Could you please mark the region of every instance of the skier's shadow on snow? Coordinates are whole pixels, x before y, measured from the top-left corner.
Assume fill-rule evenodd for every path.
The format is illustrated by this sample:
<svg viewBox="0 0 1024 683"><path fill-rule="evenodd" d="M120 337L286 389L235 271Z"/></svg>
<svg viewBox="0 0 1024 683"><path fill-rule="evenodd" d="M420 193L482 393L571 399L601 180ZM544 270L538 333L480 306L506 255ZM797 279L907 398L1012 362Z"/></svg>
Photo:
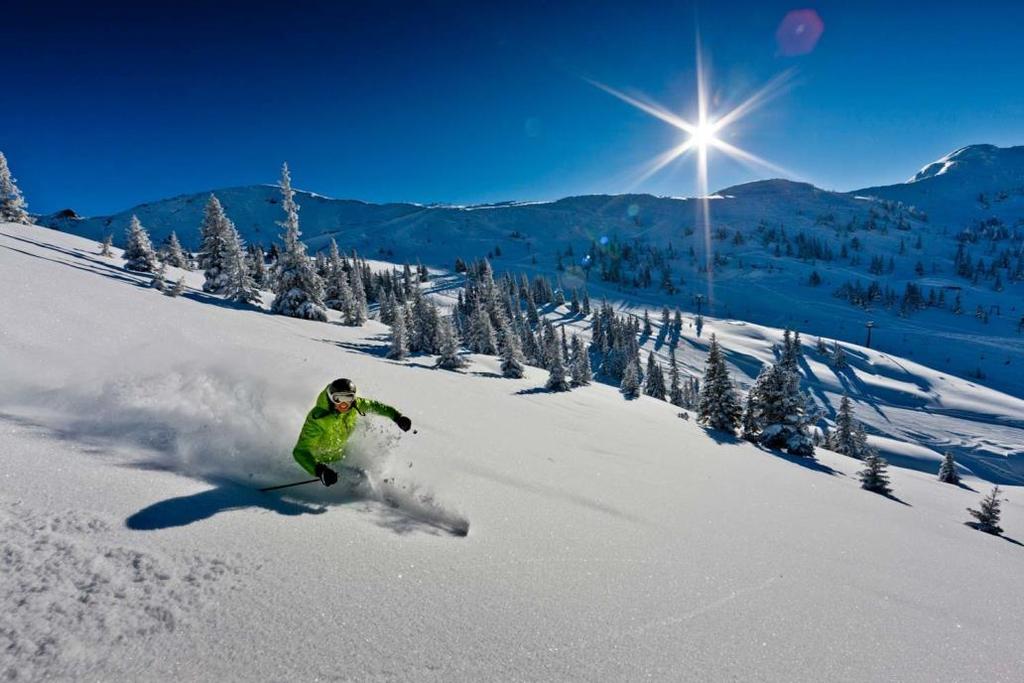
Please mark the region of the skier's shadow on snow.
<svg viewBox="0 0 1024 683"><path fill-rule="evenodd" d="M157 502L142 509L128 517L125 522L128 528L141 531L150 531L184 526L210 518L221 512L250 508L261 508L284 515L320 514L326 511L327 507L296 502L273 496L233 483L219 482L212 488L198 493L172 498Z"/></svg>

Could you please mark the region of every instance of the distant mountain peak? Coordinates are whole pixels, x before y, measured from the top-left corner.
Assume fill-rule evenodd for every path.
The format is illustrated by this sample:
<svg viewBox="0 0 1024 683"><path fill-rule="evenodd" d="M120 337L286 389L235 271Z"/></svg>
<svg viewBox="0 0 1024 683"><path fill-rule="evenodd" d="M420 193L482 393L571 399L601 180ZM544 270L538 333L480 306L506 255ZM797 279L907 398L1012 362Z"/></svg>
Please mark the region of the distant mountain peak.
<svg viewBox="0 0 1024 683"><path fill-rule="evenodd" d="M987 144L975 144L960 148L925 166L906 182L914 183L968 168L982 169L1006 161L1024 161L1024 146L1001 148L995 145Z"/></svg>

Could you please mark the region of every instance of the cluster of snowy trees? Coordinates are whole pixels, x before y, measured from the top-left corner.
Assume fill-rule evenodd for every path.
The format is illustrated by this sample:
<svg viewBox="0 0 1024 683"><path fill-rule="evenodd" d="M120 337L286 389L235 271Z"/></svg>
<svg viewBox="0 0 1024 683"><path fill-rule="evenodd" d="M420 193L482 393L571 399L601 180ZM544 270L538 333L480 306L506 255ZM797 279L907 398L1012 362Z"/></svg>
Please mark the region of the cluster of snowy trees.
<svg viewBox="0 0 1024 683"><path fill-rule="evenodd" d="M675 357L675 351L681 334L682 317L678 309L672 319L668 309L663 307L658 341L667 344L669 351L669 379L666 383L664 370L652 352L647 355L646 366L642 363L640 351L641 340L653 334L649 313L645 311L643 318L630 315L618 316L609 303L605 301L595 313L592 331L592 350L599 359L599 374L604 380L618 384L624 396L629 399L638 397L641 393L683 408L695 407L699 384L696 378L681 376Z"/></svg>
<svg viewBox="0 0 1024 683"><path fill-rule="evenodd" d="M0 222L31 224L32 220L27 211L27 203L10 172L5 155L0 151Z"/></svg>
<svg viewBox="0 0 1024 683"><path fill-rule="evenodd" d="M262 289L270 289L276 294L270 309L276 313L326 322L328 308L340 311L345 324L361 325L368 319L370 303L381 302L382 316L395 304L397 294L402 300L427 277L427 270L419 265L414 276L408 264L402 283L390 273L373 273L368 263L354 253L343 257L333 239L328 252L311 257L301 239L298 211L286 163L282 169L281 188L284 219L278 223L283 229L281 246L274 244L267 255L259 245L246 245L217 197L212 194L207 202L200 227L201 245L195 257L185 251L173 231L159 251L154 249L148 232L136 216L132 216L126 232L126 269L153 274L153 286L175 296L185 288L183 278L171 289L164 288L165 267L170 266L188 270L199 268L204 274L203 290L235 302L255 303L260 301ZM109 255L112 240L109 236L103 243L102 254Z"/></svg>
<svg viewBox="0 0 1024 683"><path fill-rule="evenodd" d="M705 371L698 399L697 411L699 422L713 429L733 434L740 427L744 438L770 448L786 450L794 455L809 456L814 455L814 442L809 428L813 418L808 415L806 398L800 390L800 378L797 366L801 348L799 333L793 334L787 329L784 334L784 344L779 362L764 366L742 404L728 370L723 352L715 334L711 336Z"/></svg>
<svg viewBox="0 0 1024 683"><path fill-rule="evenodd" d="M570 342L563 326L560 336L551 322L540 318L539 309L549 304L562 305L566 303L562 291L554 288L548 278L538 277L531 282L525 275L516 278L509 274L496 281L489 261L483 260L466 266L466 284L451 315L444 315L428 297L422 295L418 287L398 296L388 295L381 305L381 320L393 327L389 358L400 359L411 352L439 355L438 366L448 369L462 367L466 362L458 355L461 347L475 353L499 356L504 377L522 378L525 364L546 368L549 372L548 388L553 391L563 391L590 383L592 376L589 354L581 340L575 334ZM582 315L590 310L589 295L573 292L573 303L568 305Z"/></svg>
<svg viewBox="0 0 1024 683"><path fill-rule="evenodd" d="M820 416L809 397L801 391L798 365L801 349L799 333L794 334L786 329L780 360L763 368L742 405L730 377L723 353L715 335L712 335L706 368L698 400L698 420L714 429L734 433L737 428L741 428L743 437L774 449L781 449L798 456L813 456L815 443L811 428Z"/></svg>
<svg viewBox="0 0 1024 683"><path fill-rule="evenodd" d="M123 255L125 262L125 268L132 271L152 274L151 286L155 289L173 297L179 296L184 290L185 286L183 276L172 285L168 285L166 281L166 268L169 264L167 260L161 259L160 255L154 249L149 234L136 215L132 215L126 230L125 249ZM101 256L111 256L110 248L113 236L108 236L101 245ZM184 261L184 256L179 253L180 258Z"/></svg>

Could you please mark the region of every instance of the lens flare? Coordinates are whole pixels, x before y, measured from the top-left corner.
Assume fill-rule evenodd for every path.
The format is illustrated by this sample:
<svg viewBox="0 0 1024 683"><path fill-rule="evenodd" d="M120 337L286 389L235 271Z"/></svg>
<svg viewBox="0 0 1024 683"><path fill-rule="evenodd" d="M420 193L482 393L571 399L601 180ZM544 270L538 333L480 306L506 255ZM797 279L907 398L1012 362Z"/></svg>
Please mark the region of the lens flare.
<svg viewBox="0 0 1024 683"><path fill-rule="evenodd" d="M705 68L698 34L696 41L697 119L694 123L641 95L625 93L605 84L588 79L591 84L634 107L686 133L688 137L681 143L661 153L644 166L635 184L639 184L691 150L696 152L696 167L697 223L701 227L704 239L705 268L707 275L707 293L709 304L713 304L713 243L710 226L708 188L708 151L712 148L749 167L764 169L783 176L793 176L789 171L721 139L720 133L784 92L792 85L795 69L790 69L779 74L734 108L712 117L708 110L708 75Z"/></svg>

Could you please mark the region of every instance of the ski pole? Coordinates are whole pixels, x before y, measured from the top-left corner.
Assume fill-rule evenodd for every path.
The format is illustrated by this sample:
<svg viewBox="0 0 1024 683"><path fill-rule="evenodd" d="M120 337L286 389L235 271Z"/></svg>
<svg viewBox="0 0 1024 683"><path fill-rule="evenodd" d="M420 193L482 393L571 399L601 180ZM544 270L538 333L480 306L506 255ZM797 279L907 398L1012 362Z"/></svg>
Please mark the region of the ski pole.
<svg viewBox="0 0 1024 683"><path fill-rule="evenodd" d="M319 478L314 478L312 479L306 480L292 483L268 487L262 488L258 490L261 492L266 492L286 488L302 485L308 484L321 481Z"/></svg>

